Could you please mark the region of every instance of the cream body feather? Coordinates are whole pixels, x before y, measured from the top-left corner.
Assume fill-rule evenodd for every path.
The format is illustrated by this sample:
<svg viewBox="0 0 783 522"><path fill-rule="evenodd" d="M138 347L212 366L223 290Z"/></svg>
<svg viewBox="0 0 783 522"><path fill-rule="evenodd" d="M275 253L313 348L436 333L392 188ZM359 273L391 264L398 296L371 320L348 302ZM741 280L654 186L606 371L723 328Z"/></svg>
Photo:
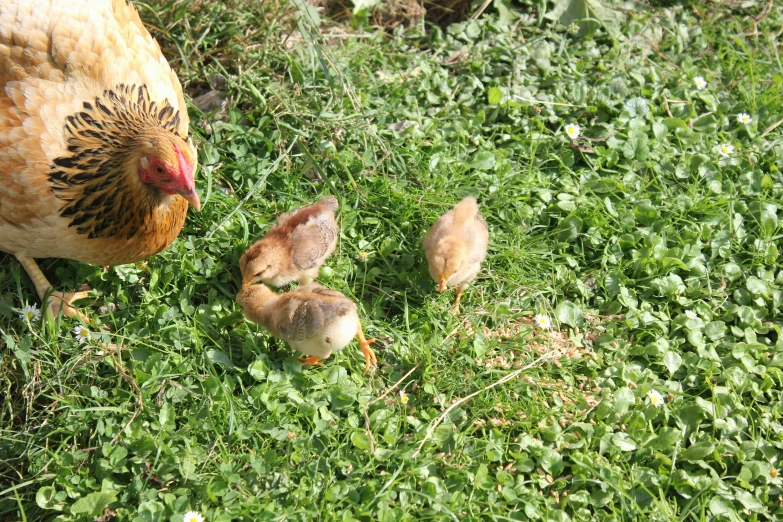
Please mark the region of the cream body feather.
<svg viewBox="0 0 783 522"><path fill-rule="evenodd" d="M180 83L133 7L122 0L8 0L0 3L0 249L24 257L61 257L105 266L140 260L163 249L176 237L184 221L188 203L179 195L154 194L136 175L121 176L107 166L102 178L77 177L79 165L104 161L99 152L104 148L107 156L128 153L128 166L138 159L124 140L138 139L139 129L157 125L188 144L187 154L195 161L195 151L188 139L188 117ZM131 118L133 125L124 124L123 118ZM89 152L73 152L87 146Z"/></svg>

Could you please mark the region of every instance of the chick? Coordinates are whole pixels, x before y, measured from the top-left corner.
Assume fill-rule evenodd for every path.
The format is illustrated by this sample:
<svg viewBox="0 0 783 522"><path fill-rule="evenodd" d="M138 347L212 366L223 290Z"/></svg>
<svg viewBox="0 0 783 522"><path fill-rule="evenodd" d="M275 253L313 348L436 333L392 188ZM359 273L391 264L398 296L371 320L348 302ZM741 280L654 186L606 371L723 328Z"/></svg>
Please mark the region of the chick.
<svg viewBox="0 0 783 522"><path fill-rule="evenodd" d="M295 280L302 284L307 284L311 278L317 277L320 267L328 256L335 250L338 234L338 228L334 214L339 205L335 197L329 196L316 203L302 207L280 216L263 238L252 245L239 260L244 285L261 282L280 287Z"/></svg>
<svg viewBox="0 0 783 522"><path fill-rule="evenodd" d="M357 336L366 361L365 373L378 362L370 346L375 340L365 338L359 320L356 304L337 291L323 288L316 281L279 295L263 284L244 285L237 296L237 301L247 319L264 327L273 335L285 341L294 348L308 357L298 359L305 365L321 365L320 361L329 357L334 350L341 350Z"/></svg>
<svg viewBox="0 0 783 522"><path fill-rule="evenodd" d="M438 290L442 292L449 286L456 286L456 299L453 306L455 314L459 315L459 303L464 291L480 270L480 266L487 254L489 237L488 228L474 197L466 197L451 210L440 216L435 222L425 238L423 245L429 265L429 272L438 283Z"/></svg>

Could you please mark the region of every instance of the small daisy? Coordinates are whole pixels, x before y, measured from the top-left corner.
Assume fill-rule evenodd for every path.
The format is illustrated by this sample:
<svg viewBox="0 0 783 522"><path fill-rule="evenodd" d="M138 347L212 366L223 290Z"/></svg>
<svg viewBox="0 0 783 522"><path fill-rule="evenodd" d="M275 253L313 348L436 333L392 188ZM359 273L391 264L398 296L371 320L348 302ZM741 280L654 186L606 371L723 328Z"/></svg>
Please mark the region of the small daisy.
<svg viewBox="0 0 783 522"><path fill-rule="evenodd" d="M730 144L724 143L718 147L718 151L721 156L724 157L729 157L734 151L734 146Z"/></svg>
<svg viewBox="0 0 783 522"><path fill-rule="evenodd" d="M549 329L551 325L551 321L550 321L549 317L543 314L537 314L535 317L535 321L538 326L543 329Z"/></svg>
<svg viewBox="0 0 783 522"><path fill-rule="evenodd" d="M356 259L360 261L361 262L365 262L367 259L369 255L368 253L363 251L359 251L356 256Z"/></svg>
<svg viewBox="0 0 783 522"><path fill-rule="evenodd" d="M20 319L31 321L38 320L40 316L40 309L33 305L27 305L22 308L18 315Z"/></svg>
<svg viewBox="0 0 783 522"><path fill-rule="evenodd" d="M659 407L663 405L664 400L662 396L657 390L651 390L647 393L650 403L656 407Z"/></svg>
<svg viewBox="0 0 783 522"><path fill-rule="evenodd" d="M183 522L204 522L204 518L200 513L193 511L189 511L184 514Z"/></svg>
<svg viewBox="0 0 783 522"><path fill-rule="evenodd" d="M702 90L707 87L708 83L707 82L703 77L699 76L698 76L694 78L694 82L697 88L697 89Z"/></svg>
<svg viewBox="0 0 783 522"><path fill-rule="evenodd" d="M399 393L400 397L400 402L403 404L407 404L409 400L409 399L408 395L403 391L405 390L401 390Z"/></svg>
<svg viewBox="0 0 783 522"><path fill-rule="evenodd" d="M690 310L686 310L685 313L686 318L689 319L697 319L698 316L697 315L694 311Z"/></svg>
<svg viewBox="0 0 783 522"><path fill-rule="evenodd" d="M747 125L751 123L752 119L750 115L746 113L739 113L737 117L738 122Z"/></svg>
<svg viewBox="0 0 783 522"><path fill-rule="evenodd" d="M75 336L77 340L81 343L87 342L91 340L91 333L86 327L82 325L77 325L73 331Z"/></svg>
<svg viewBox="0 0 783 522"><path fill-rule="evenodd" d="M573 140L579 137L581 129L579 125L572 123L568 123L565 128L565 132L570 139Z"/></svg>
<svg viewBox="0 0 783 522"><path fill-rule="evenodd" d="M775 468L771 468L769 472L769 475L772 480L777 479L780 475L779 470Z"/></svg>

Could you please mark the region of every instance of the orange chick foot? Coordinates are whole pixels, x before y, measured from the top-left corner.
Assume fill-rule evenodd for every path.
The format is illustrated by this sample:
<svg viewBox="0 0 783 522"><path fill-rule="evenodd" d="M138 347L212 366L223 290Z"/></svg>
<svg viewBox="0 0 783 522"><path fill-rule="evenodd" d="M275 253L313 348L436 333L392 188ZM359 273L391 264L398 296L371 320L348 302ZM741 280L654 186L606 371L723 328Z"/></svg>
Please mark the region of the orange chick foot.
<svg viewBox="0 0 783 522"><path fill-rule="evenodd" d="M365 357L366 366L365 369L365 373L369 372L372 367L377 366L377 359L373 351L369 346L377 340L373 339L366 339L360 327L358 334L359 345Z"/></svg>
<svg viewBox="0 0 783 522"><path fill-rule="evenodd" d="M311 356L309 357L299 358L300 363L304 366L323 366L322 358L317 356Z"/></svg>
<svg viewBox="0 0 783 522"><path fill-rule="evenodd" d="M463 292L459 290L457 290L456 299L453 305L452 304L452 308L454 315L459 316L460 314L460 310L459 306L460 302Z"/></svg>

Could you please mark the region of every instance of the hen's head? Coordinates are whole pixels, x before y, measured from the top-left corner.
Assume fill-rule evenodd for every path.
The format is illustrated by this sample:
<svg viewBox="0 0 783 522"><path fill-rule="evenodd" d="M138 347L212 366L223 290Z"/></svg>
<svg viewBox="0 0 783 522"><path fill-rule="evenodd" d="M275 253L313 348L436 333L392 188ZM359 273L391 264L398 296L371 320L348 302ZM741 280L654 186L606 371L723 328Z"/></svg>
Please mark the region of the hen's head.
<svg viewBox="0 0 783 522"><path fill-rule="evenodd" d="M159 190L167 195L180 194L198 211L200 210L200 201L195 189L194 173L196 161L194 149L189 142L172 133L154 132L142 139L139 149L140 155L138 166L140 179L144 183Z"/></svg>

